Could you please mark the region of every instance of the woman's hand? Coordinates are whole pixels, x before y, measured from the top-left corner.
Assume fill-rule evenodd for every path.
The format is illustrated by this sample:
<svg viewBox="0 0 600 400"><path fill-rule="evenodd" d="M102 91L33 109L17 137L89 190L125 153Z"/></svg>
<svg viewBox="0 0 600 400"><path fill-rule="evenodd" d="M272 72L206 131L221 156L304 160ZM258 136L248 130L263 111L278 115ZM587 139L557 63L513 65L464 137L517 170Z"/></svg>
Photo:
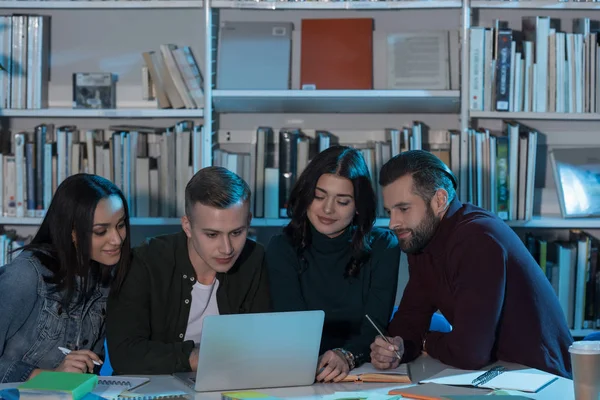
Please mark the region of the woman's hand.
<svg viewBox="0 0 600 400"><path fill-rule="evenodd" d="M345 357L337 352L330 350L322 355L319 360L316 381L321 382L339 382L347 376L349 372L349 366Z"/></svg>
<svg viewBox="0 0 600 400"><path fill-rule="evenodd" d="M54 371L66 372L87 373L93 373L94 367L94 361L95 361L101 364L103 363L95 353L89 350L78 350L69 352L65 357L61 364Z"/></svg>

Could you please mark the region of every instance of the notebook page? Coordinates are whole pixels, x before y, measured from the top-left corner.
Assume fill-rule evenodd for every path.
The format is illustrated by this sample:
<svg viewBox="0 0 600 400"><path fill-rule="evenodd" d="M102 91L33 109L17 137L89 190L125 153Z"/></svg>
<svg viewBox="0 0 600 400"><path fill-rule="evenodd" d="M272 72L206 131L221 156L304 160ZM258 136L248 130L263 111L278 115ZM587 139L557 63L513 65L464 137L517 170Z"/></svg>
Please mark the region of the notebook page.
<svg viewBox="0 0 600 400"><path fill-rule="evenodd" d="M484 388L514 390L526 392L536 392L543 387L557 379L556 376L542 372L538 373L521 371L507 371L492 379L488 382L479 386ZM449 385L471 386L473 380L486 371L474 371L455 369L446 369L441 372L426 380L423 380L419 383L433 383Z"/></svg>
<svg viewBox="0 0 600 400"><path fill-rule="evenodd" d="M353 375L372 374L387 374L404 375L408 375L408 371L407 364L402 364L395 369L381 370L376 368L370 363L366 363L361 366L349 372Z"/></svg>
<svg viewBox="0 0 600 400"><path fill-rule="evenodd" d="M545 386L557 379L557 377L553 375L545 373L531 373L519 371L507 371L497 376L484 385L485 387L492 388L521 391L526 392L536 392Z"/></svg>
<svg viewBox="0 0 600 400"><path fill-rule="evenodd" d="M419 383L433 383L449 385L471 385L472 381L486 371L475 371L455 369L444 369L444 370L430 378L425 380L420 381Z"/></svg>
<svg viewBox="0 0 600 400"><path fill-rule="evenodd" d="M118 376L106 376L98 378L98 384L92 393L110 400L115 399L122 393L125 391L134 389L149 381L149 378Z"/></svg>

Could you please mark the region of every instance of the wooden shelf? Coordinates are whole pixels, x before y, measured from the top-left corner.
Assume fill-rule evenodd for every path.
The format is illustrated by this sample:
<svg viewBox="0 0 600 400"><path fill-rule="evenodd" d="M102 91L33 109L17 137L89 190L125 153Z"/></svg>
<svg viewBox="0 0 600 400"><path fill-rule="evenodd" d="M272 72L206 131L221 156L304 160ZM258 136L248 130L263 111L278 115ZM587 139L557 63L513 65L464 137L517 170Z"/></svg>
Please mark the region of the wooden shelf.
<svg viewBox="0 0 600 400"><path fill-rule="evenodd" d="M216 0L211 2L211 7L216 8L249 9L258 10L379 10L402 9L446 9L453 8L457 9L461 7L461 1L449 0L437 0L427 1L417 0L395 1L300 1L244 1Z"/></svg>
<svg viewBox="0 0 600 400"><path fill-rule="evenodd" d="M0 109L0 116L28 118L203 118L203 109L154 109L150 108L146 109L133 108L107 109L81 109L59 108L49 108L45 109Z"/></svg>
<svg viewBox="0 0 600 400"><path fill-rule="evenodd" d="M216 111L222 113L458 113L460 104L459 90L440 91L422 90L213 90L213 100Z"/></svg>
<svg viewBox="0 0 600 400"><path fill-rule="evenodd" d="M600 218L568 218L566 219L559 216L534 216L531 220L527 221L516 220L512 221L505 221L510 226L516 228L545 228L554 229L552 228L561 229L577 228L586 229L600 229Z"/></svg>
<svg viewBox="0 0 600 400"><path fill-rule="evenodd" d="M520 120L557 120L580 121L600 121L600 113L552 113L530 112L499 112L477 111L470 111L470 117L480 119L497 119Z"/></svg>
<svg viewBox="0 0 600 400"><path fill-rule="evenodd" d="M95 0L88 1L82 0L45 1L41 0L5 0L0 2L0 9L101 9L177 9L202 8L203 4L202 1L170 0L151 0L143 1L135 0L131 1L123 0L111 0L107 1Z"/></svg>
<svg viewBox="0 0 600 400"><path fill-rule="evenodd" d="M472 8L482 8L505 9L531 9L554 10L600 10L600 2L576 2L572 1L566 2L561 2L549 0L511 1L496 1L474 0L470 2Z"/></svg>

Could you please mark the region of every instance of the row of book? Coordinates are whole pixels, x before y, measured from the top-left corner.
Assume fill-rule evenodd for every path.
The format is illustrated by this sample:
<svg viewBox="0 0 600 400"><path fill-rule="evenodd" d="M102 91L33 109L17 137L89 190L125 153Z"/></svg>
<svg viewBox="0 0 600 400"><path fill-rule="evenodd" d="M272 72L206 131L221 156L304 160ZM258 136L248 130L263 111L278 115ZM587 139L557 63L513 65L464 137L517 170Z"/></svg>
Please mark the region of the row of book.
<svg viewBox="0 0 600 400"><path fill-rule="evenodd" d="M141 53L145 64L142 68L142 96L144 100L151 100L156 98L159 108L188 109L202 108L204 106L203 79L198 65L190 47L188 46L179 47L173 44L162 44L158 52L150 51Z"/></svg>
<svg viewBox="0 0 600 400"><path fill-rule="evenodd" d="M496 20L493 28L479 27L471 28L469 93L471 110L486 111L584 113L600 113L600 53L598 49L598 33L600 29L600 22L585 18L573 19L571 32L561 32L560 20L544 16L523 17L521 31L509 28L508 22Z"/></svg>
<svg viewBox="0 0 600 400"><path fill-rule="evenodd" d="M10 230L0 234L0 267L1 267L9 263L15 258L17 257L20 252L19 249L30 241L31 237L24 238L17 235L17 234L14 230Z"/></svg>
<svg viewBox="0 0 600 400"><path fill-rule="evenodd" d="M97 174L113 181L123 192L126 197L131 216L142 217L175 217L183 215L185 186L191 177L194 169L199 167L200 154L203 143L210 143L210 136L206 139L201 125L194 125L193 121L180 121L174 127L160 128L133 126L112 126L107 130L81 130L74 126L61 126L56 128L50 124L39 125L31 132L19 132L13 135L6 132L1 134L0 173L0 206L2 215L13 217L41 217L45 215L57 186L68 176L82 172Z"/></svg>
<svg viewBox="0 0 600 400"><path fill-rule="evenodd" d="M299 37L300 43L299 89L311 90L425 89L450 90L450 62L449 49L451 40L458 44L457 31L453 36L447 31L413 32L389 32L375 30L374 18L321 18L317 19L302 19L299 27L290 22L256 21L224 21L220 22L217 58L216 88L226 90L287 90L291 88L292 41ZM385 77L374 77L374 61L385 63ZM386 48L386 56L374 58L374 51L376 47ZM299 36L294 36L294 30L300 29ZM346 68L347 63L352 63L353 68Z"/></svg>
<svg viewBox="0 0 600 400"><path fill-rule="evenodd" d="M340 142L340 137L330 131L316 130L313 135L300 129L281 128L277 134L272 127L260 127L249 136L245 131L243 138L232 137L231 132L224 131L219 133L218 145L213 152L213 164L227 168L241 176L251 187L253 194L252 201L253 215L258 218L287 218L287 205L290 193L297 179L316 154ZM422 124L416 121L412 126L401 129L386 129L385 140L376 141L372 140L360 143L342 143L360 149L368 167L373 187L381 198L381 190L378 184L378 173L385 162L402 151L422 148ZM382 201L378 205L377 214L380 218L385 216Z"/></svg>
<svg viewBox="0 0 600 400"><path fill-rule="evenodd" d="M0 72L0 109L40 109L48 106L49 49L49 17L36 15L0 15L0 64L4 70Z"/></svg>
<svg viewBox="0 0 600 400"><path fill-rule="evenodd" d="M237 135L225 130L217 132L216 140L192 121L181 121L171 127L163 128L120 125L104 130L80 130L75 126L38 125L32 132L4 133L0 149L0 204L2 215L21 217L43 216L57 187L67 176L80 172L95 173L115 182L125 193L132 217L178 217L184 214L184 189L193 172L203 165L220 165L235 172L248 182L253 192L252 211L256 218L285 218L288 198L296 179L316 154L334 144L339 143L359 148L368 166L378 198L382 197L378 181L379 170L390 158L403 151L423 148L432 152L448 165L459 179L459 198L490 210L507 220L532 218L538 132L513 122L506 123L505 133L493 133L487 130L470 130L464 134L453 131L431 131L419 121L401 129L389 128L371 140L350 142L342 133L281 128L277 135L271 127L259 127L255 132L242 131ZM379 200L376 216L385 217L383 206ZM203 163L202 154L212 154L212 160Z"/></svg>
<svg viewBox="0 0 600 400"><path fill-rule="evenodd" d="M248 182L253 192L252 207L255 218L285 218L288 198L296 179L316 154L334 144L339 143L352 146L360 149L369 169L373 186L380 200L383 192L378 184L378 171L390 158L403 151L423 148L434 153L452 169L460 181L459 185L466 188L466 195L459 195L461 199L490 210L505 220L530 220L534 214L535 177L537 164L538 132L522 124L507 121L503 132L493 132L483 129L469 129L463 146L460 132L451 131L431 131L421 122L415 121L413 125L399 129L389 128L379 139L353 143L344 138L344 134L321 130L307 131L283 128L276 135L271 127L260 127L254 132L240 131L238 136L230 131L219 131L211 164L225 167L235 172ZM377 217L386 217L382 204L378 201Z"/></svg>
<svg viewBox="0 0 600 400"><path fill-rule="evenodd" d="M589 329L600 328L600 270L598 266L599 256L599 240L587 232L579 230L570 230L567 238L559 238L555 240L529 233L525 236L525 244L540 266L555 290L569 326L572 329Z"/></svg>
<svg viewBox="0 0 600 400"><path fill-rule="evenodd" d="M487 129L469 129L464 140L459 132L450 131L450 167L459 180L459 198L495 213L504 220L530 220L534 213L535 183L539 132L515 121L506 121L502 132L492 132Z"/></svg>

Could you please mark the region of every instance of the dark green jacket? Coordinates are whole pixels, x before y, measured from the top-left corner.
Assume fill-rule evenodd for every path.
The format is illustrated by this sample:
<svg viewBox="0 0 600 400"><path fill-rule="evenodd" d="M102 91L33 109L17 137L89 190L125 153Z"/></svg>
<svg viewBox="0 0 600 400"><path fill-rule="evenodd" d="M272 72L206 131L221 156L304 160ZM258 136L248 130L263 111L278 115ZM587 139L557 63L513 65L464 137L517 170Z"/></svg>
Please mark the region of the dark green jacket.
<svg viewBox="0 0 600 400"><path fill-rule="evenodd" d="M195 280L195 273L188 256L187 237L183 232L153 238L134 250L131 266L120 295L109 297L107 309L107 342L111 364L116 374L167 374L178 372L190 371L189 356L194 346L193 340L184 341L191 304L191 293ZM220 284L217 291L217 302L220 314L234 314L264 312L270 311L270 304L267 273L263 262L264 250L260 244L248 239L240 256L229 272L216 274Z"/></svg>

